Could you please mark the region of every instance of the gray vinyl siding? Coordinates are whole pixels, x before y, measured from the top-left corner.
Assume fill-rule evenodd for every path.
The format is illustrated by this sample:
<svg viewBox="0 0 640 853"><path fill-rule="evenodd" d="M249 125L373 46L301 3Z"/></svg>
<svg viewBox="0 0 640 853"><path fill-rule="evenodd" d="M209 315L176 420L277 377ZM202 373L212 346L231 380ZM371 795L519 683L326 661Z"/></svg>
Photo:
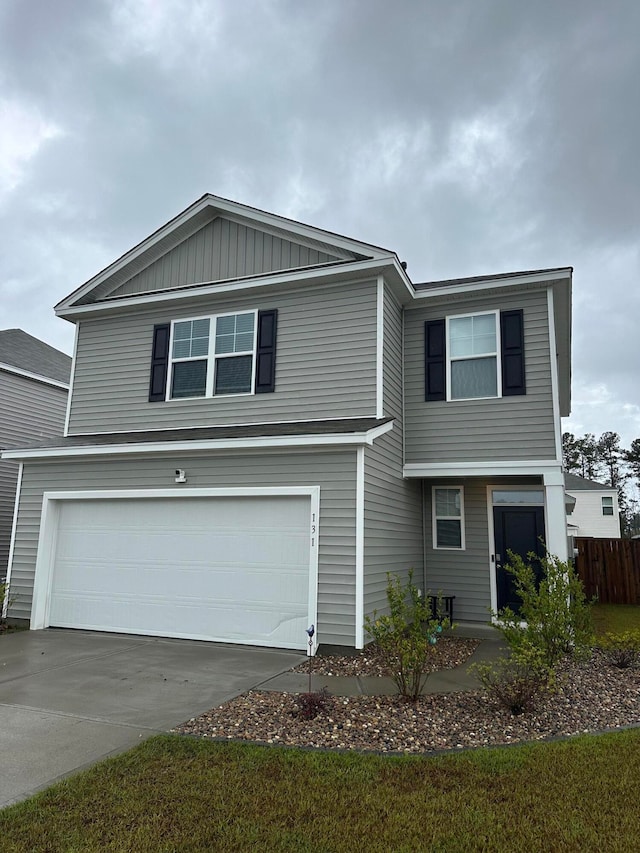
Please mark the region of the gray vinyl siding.
<svg viewBox="0 0 640 853"><path fill-rule="evenodd" d="M387 286L385 284L384 299L384 318L383 333L384 337L383 354L383 391L384 415L402 419L402 358L403 312L401 307Z"/></svg>
<svg viewBox="0 0 640 853"><path fill-rule="evenodd" d="M487 505L487 481L463 478L446 481L424 480L426 574L427 588L431 594L455 595L454 608L454 621L487 623L490 618L491 597L490 590L489 535ZM465 550L434 549L432 523L432 486L464 486L464 505L466 546Z"/></svg>
<svg viewBox="0 0 640 853"><path fill-rule="evenodd" d="M245 226L224 218L218 217L207 224L157 260L109 293L110 298L174 288L191 284L216 281L338 261L336 256Z"/></svg>
<svg viewBox="0 0 640 853"><path fill-rule="evenodd" d="M46 438L62 434L66 411L67 391L14 374L0 370L0 448L19 446ZM8 460L0 460L0 578L7 572L19 463Z"/></svg>
<svg viewBox="0 0 640 853"><path fill-rule="evenodd" d="M365 506L364 529L364 613L369 616L375 608L380 611L386 610L386 597L387 573L391 572L405 579L412 568L416 582L422 587L423 544L421 483L417 480L405 480L402 476L401 436L399 428L376 439L372 447L365 448Z"/></svg>
<svg viewBox="0 0 640 853"><path fill-rule="evenodd" d="M312 287L271 295L235 295L182 303L172 308L144 306L128 314L81 321L79 330L69 432L85 433L285 421L375 415L376 375L376 282L358 283ZM149 376L153 326L169 320L244 310L278 308L278 326L275 393L184 399L155 403L148 403Z"/></svg>
<svg viewBox="0 0 640 853"><path fill-rule="evenodd" d="M405 311L405 463L432 463L474 461L556 459L549 342L549 327L546 290L529 290L514 294L467 298L437 306L427 305ZM426 320L482 311L524 309L524 325L526 378L526 395L483 400L424 402L424 324Z"/></svg>
<svg viewBox="0 0 640 853"><path fill-rule="evenodd" d="M396 418L393 429L376 440L372 446L365 449L364 615L370 615L374 609L381 611L386 609L387 572L391 572L406 578L409 570L413 567L416 581L422 586L423 550L422 505L421 485L419 481L403 479L402 472L402 309L385 286L384 313L384 353L383 386L384 414Z"/></svg>
<svg viewBox="0 0 640 853"><path fill-rule="evenodd" d="M314 453L297 452L264 454L214 453L203 455L148 456L124 459L107 458L88 461L65 460L25 463L23 474L10 594L17 596L10 614L15 618L29 618L30 613L43 491L174 488L179 496L181 487L174 483L174 469L181 468L187 472L189 488L218 487L320 486L320 518L318 612L318 642L327 644L355 645L355 450Z"/></svg>

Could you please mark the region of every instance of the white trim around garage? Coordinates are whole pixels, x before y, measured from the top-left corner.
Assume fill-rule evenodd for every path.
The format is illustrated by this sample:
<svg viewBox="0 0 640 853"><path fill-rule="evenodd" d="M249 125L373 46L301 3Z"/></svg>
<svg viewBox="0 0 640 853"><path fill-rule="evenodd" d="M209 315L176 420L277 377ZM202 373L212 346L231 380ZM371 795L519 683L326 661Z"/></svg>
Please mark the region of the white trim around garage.
<svg viewBox="0 0 640 853"><path fill-rule="evenodd" d="M363 432L349 433L281 436L260 436L248 438L208 439L196 439L188 441L142 442L122 444L43 448L2 451L1 458L18 460L101 456L159 454L229 450L264 450L268 449L301 447L308 448L328 446L356 446L371 445L378 437L393 429L393 420Z"/></svg>
<svg viewBox="0 0 640 853"><path fill-rule="evenodd" d="M320 494L320 486L288 486L282 487L204 488L190 488L177 492L173 489L136 489L69 491L53 491L43 493L41 529L36 563L30 626L32 630L48 627L60 506L64 501L141 499L196 498L305 496L310 498L310 530L308 624L317 625L317 598L318 576ZM315 655L318 643L316 631L312 650ZM195 636L179 635L186 639L203 639ZM223 637L218 638L212 637L212 641L226 641ZM157 635L167 636L166 632L158 632Z"/></svg>

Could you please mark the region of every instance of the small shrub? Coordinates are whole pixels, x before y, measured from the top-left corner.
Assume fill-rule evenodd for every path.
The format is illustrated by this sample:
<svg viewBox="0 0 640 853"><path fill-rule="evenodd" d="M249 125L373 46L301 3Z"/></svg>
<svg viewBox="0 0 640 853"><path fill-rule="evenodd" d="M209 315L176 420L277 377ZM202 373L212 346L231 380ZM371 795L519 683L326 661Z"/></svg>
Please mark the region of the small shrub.
<svg viewBox="0 0 640 853"><path fill-rule="evenodd" d="M330 695L325 687L318 691L303 693L298 696L296 708L292 713L295 716L305 720L310 720L315 719L318 715L327 711L330 701Z"/></svg>
<svg viewBox="0 0 640 853"><path fill-rule="evenodd" d="M432 649L443 630L451 626L447 618L433 617L428 596L423 596L413 581L413 571L409 571L406 588L398 577L388 573L386 594L390 613L379 616L377 611L365 619L365 628L377 644L390 671L401 696L410 701L416 701L428 676L426 672L428 659Z"/></svg>
<svg viewBox="0 0 640 853"><path fill-rule="evenodd" d="M609 662L613 665L619 668L629 668L640 664L640 629L635 629L622 632L618 634L614 633L608 633L600 639L599 644Z"/></svg>
<svg viewBox="0 0 640 853"><path fill-rule="evenodd" d="M551 689L553 685L553 672L544 660L540 649L522 646L516 655L507 658L503 657L493 662L475 664L469 669L476 673L480 682L488 694L514 715L519 715L533 709L536 699L543 691Z"/></svg>
<svg viewBox="0 0 640 853"><path fill-rule="evenodd" d="M509 563L506 568L514 578L516 592L522 602L519 615L508 607L493 616L500 620L496 626L501 632L516 657L519 649L531 646L539 649L548 665L553 668L563 656L569 654L577 659L586 659L590 654L593 641L593 630L591 603L587 601L581 581L571 563L560 561L556 556L548 555L541 558L532 553L528 555L529 562L525 562L520 556L509 551ZM542 575L538 583L532 561L540 562Z"/></svg>

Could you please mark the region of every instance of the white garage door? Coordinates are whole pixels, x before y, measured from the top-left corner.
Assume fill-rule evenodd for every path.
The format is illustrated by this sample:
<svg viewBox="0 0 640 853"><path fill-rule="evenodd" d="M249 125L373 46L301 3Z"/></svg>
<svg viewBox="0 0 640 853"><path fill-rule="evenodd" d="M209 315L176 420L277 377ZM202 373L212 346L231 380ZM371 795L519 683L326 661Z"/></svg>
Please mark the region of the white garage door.
<svg viewBox="0 0 640 853"><path fill-rule="evenodd" d="M203 639L305 649L309 612L310 536L310 497L296 496L152 498L60 501L48 623L54 626Z"/></svg>

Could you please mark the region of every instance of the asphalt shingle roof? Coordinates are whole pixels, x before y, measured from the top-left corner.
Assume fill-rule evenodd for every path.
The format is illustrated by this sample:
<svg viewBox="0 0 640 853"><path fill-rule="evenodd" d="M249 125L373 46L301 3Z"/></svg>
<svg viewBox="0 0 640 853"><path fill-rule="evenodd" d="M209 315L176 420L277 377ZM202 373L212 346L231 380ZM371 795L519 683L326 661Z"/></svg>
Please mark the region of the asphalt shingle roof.
<svg viewBox="0 0 640 853"><path fill-rule="evenodd" d="M53 347L19 329L0 330L0 364L4 364L63 383L69 384L72 359L69 356Z"/></svg>

